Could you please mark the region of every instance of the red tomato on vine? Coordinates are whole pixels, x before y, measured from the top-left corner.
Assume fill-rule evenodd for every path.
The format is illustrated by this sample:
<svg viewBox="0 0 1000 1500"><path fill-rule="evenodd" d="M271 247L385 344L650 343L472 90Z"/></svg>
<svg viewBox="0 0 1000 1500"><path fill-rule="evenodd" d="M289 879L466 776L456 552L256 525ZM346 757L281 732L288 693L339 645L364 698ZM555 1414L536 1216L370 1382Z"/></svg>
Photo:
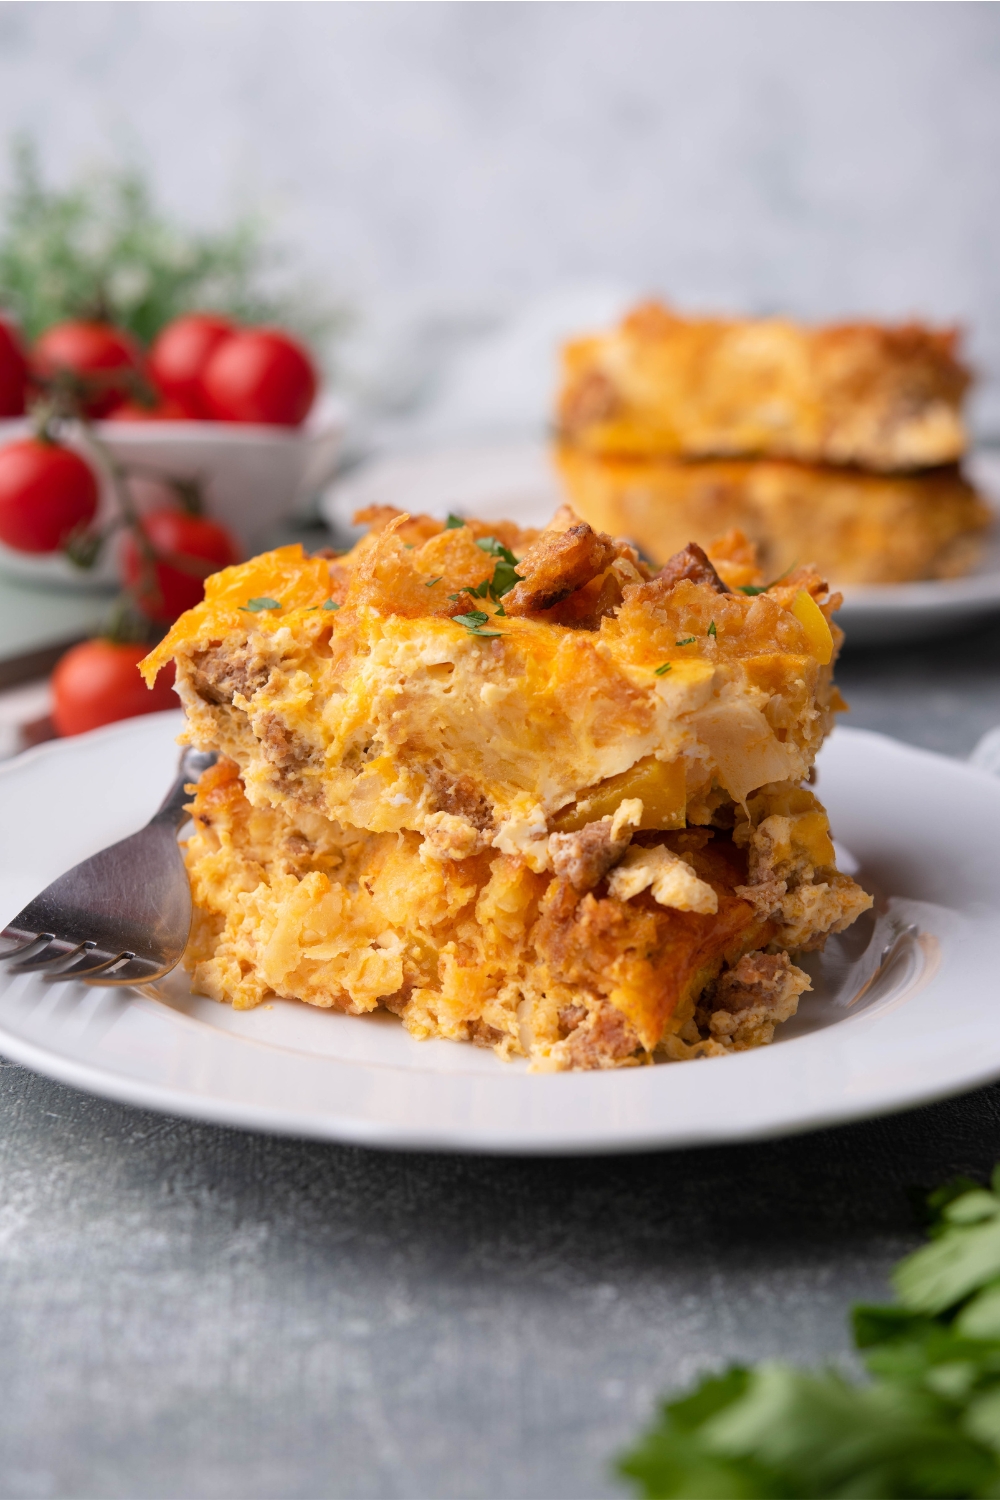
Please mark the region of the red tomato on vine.
<svg viewBox="0 0 1000 1500"><path fill-rule="evenodd" d="M132 390L143 369L143 357L138 347L128 335L108 324L94 321L69 321L49 328L36 342L32 354L32 364L37 376L50 379L68 371L81 383L84 409L90 417L103 417Z"/></svg>
<svg viewBox="0 0 1000 1500"><path fill-rule="evenodd" d="M165 508L153 511L141 518L140 525L148 542L158 557L145 560L139 540L131 530L126 537L122 557L123 576L135 592L138 604L145 614L155 621L169 623L202 600L205 577L239 560L239 548L227 529L218 523L177 510Z"/></svg>
<svg viewBox="0 0 1000 1500"><path fill-rule="evenodd" d="M121 719L179 707L179 700L173 688L174 667L160 673L152 689L148 689L138 671L138 664L150 649L144 644L116 642L100 638L84 642L70 649L58 662L51 678L53 698L52 719L60 735L75 735Z"/></svg>
<svg viewBox="0 0 1000 1500"><path fill-rule="evenodd" d="M73 531L93 520L98 508L98 483L92 469L76 452L45 439L28 437L0 448L0 541L19 551L31 553L51 553L63 546Z"/></svg>
<svg viewBox="0 0 1000 1500"><path fill-rule="evenodd" d="M126 400L113 407L107 415L107 420L133 422L190 420L189 414L175 401L163 398L150 407L133 400Z"/></svg>
<svg viewBox="0 0 1000 1500"><path fill-rule="evenodd" d="M168 401L173 401L188 418L205 419L210 415L201 386L201 376L210 358L219 346L235 334L236 329L231 321L219 315L208 313L194 313L179 318L164 328L153 343L149 357L150 371L157 385Z"/></svg>
<svg viewBox="0 0 1000 1500"><path fill-rule="evenodd" d="M317 372L308 352L297 340L279 330L260 328L238 332L220 343L205 365L201 378L201 389L209 415L217 420L293 427L302 423L312 406L318 386Z"/></svg>
<svg viewBox="0 0 1000 1500"><path fill-rule="evenodd" d="M24 413L27 378L27 362L16 333L8 324L0 320L0 418L18 417Z"/></svg>

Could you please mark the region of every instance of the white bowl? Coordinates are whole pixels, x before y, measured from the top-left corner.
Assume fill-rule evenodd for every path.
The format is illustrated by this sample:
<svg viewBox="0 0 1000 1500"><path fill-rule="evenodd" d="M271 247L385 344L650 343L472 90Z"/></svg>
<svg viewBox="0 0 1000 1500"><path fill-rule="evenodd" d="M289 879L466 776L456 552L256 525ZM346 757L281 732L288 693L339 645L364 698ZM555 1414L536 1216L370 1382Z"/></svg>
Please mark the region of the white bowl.
<svg viewBox="0 0 1000 1500"><path fill-rule="evenodd" d="M323 395L301 429L230 423L190 421L106 421L96 424L97 435L118 461L138 471L130 487L142 512L176 499L161 476L200 481L207 515L227 525L248 557L261 547L273 526L328 482L336 468L345 427L345 410L339 399ZM33 555L0 545L0 574L22 580L78 588L106 588L116 582L115 546L108 546L96 568L82 571L60 554ZM0 445L30 434L31 424L28 419L0 421ZM118 513L107 477L103 475L98 520L105 523ZM67 442L93 458L82 432L70 431Z"/></svg>

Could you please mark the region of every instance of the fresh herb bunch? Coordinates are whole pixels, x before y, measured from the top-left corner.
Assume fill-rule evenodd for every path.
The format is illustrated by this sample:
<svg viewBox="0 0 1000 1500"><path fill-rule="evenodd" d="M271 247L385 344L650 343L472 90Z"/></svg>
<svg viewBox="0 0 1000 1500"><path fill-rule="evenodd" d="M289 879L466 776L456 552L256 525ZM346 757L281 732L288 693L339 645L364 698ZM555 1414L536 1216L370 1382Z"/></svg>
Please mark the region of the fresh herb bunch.
<svg viewBox="0 0 1000 1500"><path fill-rule="evenodd" d="M926 1497L1000 1497L1000 1166L996 1167L989 1190L964 1177L934 1192L927 1201L930 1243L898 1263L892 1278L898 1301L888 1306L860 1305L853 1309L854 1338L874 1379L859 1386L830 1370L813 1374L773 1361L704 1379L690 1395L667 1403L636 1447L619 1461L618 1468L648 1500L705 1496L715 1500L791 1500L800 1497L862 1497L866 1500Z"/></svg>
<svg viewBox="0 0 1000 1500"><path fill-rule="evenodd" d="M274 323L294 330L314 342L334 332L341 320L337 311L323 309L317 299L284 294L270 288L281 257L267 243L261 221L248 217L216 233L195 233L176 226L158 211L145 178L137 168L103 168L65 191L48 187L43 180L35 148L28 139L19 138L12 149L12 182L0 219L0 308L14 314L30 341L54 324L68 319L93 318L112 322L146 344L172 319L190 310L216 310L247 324Z"/></svg>

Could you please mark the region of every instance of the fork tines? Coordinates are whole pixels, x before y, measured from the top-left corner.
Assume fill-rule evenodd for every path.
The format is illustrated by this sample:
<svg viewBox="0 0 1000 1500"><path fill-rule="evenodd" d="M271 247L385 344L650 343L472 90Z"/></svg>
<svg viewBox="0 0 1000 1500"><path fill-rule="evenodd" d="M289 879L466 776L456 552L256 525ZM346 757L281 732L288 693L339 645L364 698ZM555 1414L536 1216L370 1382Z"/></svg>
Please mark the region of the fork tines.
<svg viewBox="0 0 1000 1500"><path fill-rule="evenodd" d="M8 926L0 935L0 940L16 944L6 952L0 954L0 961L10 961L10 973L39 973L45 982L82 979L92 980L100 976L118 979L121 966L130 966L137 956L127 949L114 954L100 950L96 942L89 940L78 942L60 938L50 932L34 934Z"/></svg>

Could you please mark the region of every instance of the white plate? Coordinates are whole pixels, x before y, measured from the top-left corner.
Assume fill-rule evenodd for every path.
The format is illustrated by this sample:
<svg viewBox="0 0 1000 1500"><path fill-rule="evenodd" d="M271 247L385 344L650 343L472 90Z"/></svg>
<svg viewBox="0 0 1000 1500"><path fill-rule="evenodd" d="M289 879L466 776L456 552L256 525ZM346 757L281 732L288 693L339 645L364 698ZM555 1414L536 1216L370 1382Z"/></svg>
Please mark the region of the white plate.
<svg viewBox="0 0 1000 1500"><path fill-rule="evenodd" d="M524 526L544 526L565 497L543 444L528 443L442 449L374 462L333 486L320 504L327 521L338 530L350 529L352 512L372 504L387 504L444 518L449 511L488 519L509 518ZM960 579L877 586L844 586L844 604L837 615L851 645L871 645L920 639L962 630L1000 609L1000 522L996 524L976 572ZM967 468L978 486L1000 509L1000 453L982 450L971 457Z"/></svg>
<svg viewBox="0 0 1000 1500"><path fill-rule="evenodd" d="M100 422L97 427L99 437L122 463L147 472L132 482L133 495L140 509L176 502L172 491L154 476L161 474L202 482L207 514L227 525L249 556L276 523L327 484L338 462L345 422L344 406L334 397L325 395L300 429L213 422ZM0 573L13 578L78 589L110 586L118 577L113 547L106 548L98 567L83 572L61 554L36 556L19 552L0 544ZM32 426L27 419L0 421L0 444L28 435ZM118 513L112 491L104 479L98 520L107 521ZM70 442L91 458L79 436L70 436Z"/></svg>
<svg viewBox="0 0 1000 1500"><path fill-rule="evenodd" d="M838 837L860 860L861 876L888 904L877 925L867 919L808 961L816 989L768 1049L718 1059L591 1074L533 1074L465 1044L414 1041L393 1016L357 1019L282 1001L246 1013L191 995L180 973L160 996L42 983L37 976L13 976L0 964L0 1053L69 1084L134 1105L241 1127L385 1146L521 1153L614 1152L775 1136L912 1106L1000 1077L1000 993L996 961L1000 912L1000 782L985 773L866 732L838 730L820 758L820 787ZM4 839L0 923L6 923L34 893L72 863L137 827L151 814L173 773L179 714L150 716L42 748L0 768L0 823ZM883 949L894 941L893 959L871 980Z"/></svg>

